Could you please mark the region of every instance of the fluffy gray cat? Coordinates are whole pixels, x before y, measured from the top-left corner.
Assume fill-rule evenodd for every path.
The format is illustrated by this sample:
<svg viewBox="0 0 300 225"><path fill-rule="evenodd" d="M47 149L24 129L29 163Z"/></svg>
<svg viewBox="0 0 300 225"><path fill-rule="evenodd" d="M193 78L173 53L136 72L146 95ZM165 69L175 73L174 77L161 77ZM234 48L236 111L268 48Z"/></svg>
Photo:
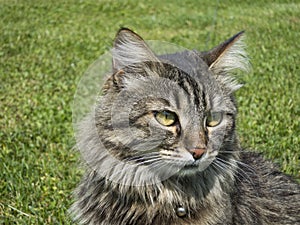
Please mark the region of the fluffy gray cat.
<svg viewBox="0 0 300 225"><path fill-rule="evenodd" d="M81 122L78 129L78 147L87 165L86 172L75 194L76 200L70 210L75 222L82 224L115 225L207 225L226 224L230 225L265 224L271 225L300 224L300 186L288 176L280 172L276 166L263 158L260 154L242 150L235 131L236 126L237 108L233 94L240 86L229 74L236 69L247 70L248 62L242 43L243 31L208 52L182 51L177 53L158 56L153 52L140 36L128 29L123 28L117 34L112 52L113 60L113 74L106 80L94 111Z"/></svg>

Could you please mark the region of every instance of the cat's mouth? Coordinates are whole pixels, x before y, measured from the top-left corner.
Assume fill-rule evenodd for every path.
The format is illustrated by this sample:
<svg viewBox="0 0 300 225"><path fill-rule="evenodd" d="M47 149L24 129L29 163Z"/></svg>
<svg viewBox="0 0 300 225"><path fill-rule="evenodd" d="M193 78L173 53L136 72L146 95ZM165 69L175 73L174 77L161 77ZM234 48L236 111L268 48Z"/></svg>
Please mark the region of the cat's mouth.
<svg viewBox="0 0 300 225"><path fill-rule="evenodd" d="M174 168L172 171L176 170L181 175L191 175L206 170L212 163L214 161L217 154L217 151L212 151L208 149L205 149L205 151L203 151L199 149L195 149L195 151L189 151L185 148L178 148L174 151L162 150L160 152L160 158L165 159L168 165L167 167ZM193 153L199 154L197 156L193 155ZM196 150L200 150L197 153Z"/></svg>
<svg viewBox="0 0 300 225"><path fill-rule="evenodd" d="M215 158L215 156L214 152L205 152L205 153L201 155L201 157L196 159L190 160L189 159L180 171L185 173L189 173L201 172L205 170L211 165Z"/></svg>

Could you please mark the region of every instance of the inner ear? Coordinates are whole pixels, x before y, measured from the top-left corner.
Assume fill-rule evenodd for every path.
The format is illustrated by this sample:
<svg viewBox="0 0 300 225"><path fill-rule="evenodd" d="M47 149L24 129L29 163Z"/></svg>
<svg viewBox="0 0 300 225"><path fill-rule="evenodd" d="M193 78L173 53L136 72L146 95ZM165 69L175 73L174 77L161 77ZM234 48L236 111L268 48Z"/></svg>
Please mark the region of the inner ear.
<svg viewBox="0 0 300 225"><path fill-rule="evenodd" d="M125 67L133 65L139 63L149 61L159 61L155 55L151 50L143 39L137 34L131 30L127 28L121 28L117 34L115 39L113 48L112 52L113 60L113 72L117 72Z"/></svg>
<svg viewBox="0 0 300 225"><path fill-rule="evenodd" d="M221 72L227 72L234 69L239 69L247 71L249 68L249 61L246 53L244 50L244 46L243 41L244 31L241 31L229 39L207 52L202 52L201 55L202 59L206 62L209 67L211 71L217 74Z"/></svg>

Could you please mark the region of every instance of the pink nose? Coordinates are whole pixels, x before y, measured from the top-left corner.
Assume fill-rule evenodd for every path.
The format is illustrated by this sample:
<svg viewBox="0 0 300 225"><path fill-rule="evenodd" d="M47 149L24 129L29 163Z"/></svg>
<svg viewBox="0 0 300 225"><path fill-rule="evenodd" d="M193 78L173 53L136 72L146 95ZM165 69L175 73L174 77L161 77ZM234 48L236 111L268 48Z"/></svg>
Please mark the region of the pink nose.
<svg viewBox="0 0 300 225"><path fill-rule="evenodd" d="M206 151L206 149L202 148L193 148L195 149L191 149L190 152L195 160L197 160L201 158L202 156Z"/></svg>

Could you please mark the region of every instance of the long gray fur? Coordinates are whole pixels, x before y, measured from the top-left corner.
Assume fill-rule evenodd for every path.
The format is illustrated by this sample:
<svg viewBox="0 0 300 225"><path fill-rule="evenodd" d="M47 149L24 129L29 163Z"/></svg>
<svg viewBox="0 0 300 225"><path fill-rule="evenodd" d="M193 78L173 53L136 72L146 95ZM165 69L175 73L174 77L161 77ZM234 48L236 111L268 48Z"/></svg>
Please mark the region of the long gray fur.
<svg viewBox="0 0 300 225"><path fill-rule="evenodd" d="M157 57L149 48L140 36L127 29L121 29L118 34L114 43L113 58L113 73L107 80L95 111L91 113L79 124L77 134L78 141L77 145L87 166L85 175L75 193L75 201L70 210L73 220L81 224L114 225L214 225L220 224L237 225L253 224L292 225L300 224L300 187L292 178L280 172L276 166L258 154L244 150L240 146L235 130L237 110L233 92L241 86L229 75L233 69L248 70L249 64L242 43L242 32L208 52L188 51ZM173 127L163 127L154 120L155 111L167 110L177 112L179 123ZM207 128L203 125L209 111L224 111L223 120L216 128ZM194 161L188 149L200 145L205 145L206 152L203 158ZM186 211L185 215L177 215L176 210L182 206Z"/></svg>

